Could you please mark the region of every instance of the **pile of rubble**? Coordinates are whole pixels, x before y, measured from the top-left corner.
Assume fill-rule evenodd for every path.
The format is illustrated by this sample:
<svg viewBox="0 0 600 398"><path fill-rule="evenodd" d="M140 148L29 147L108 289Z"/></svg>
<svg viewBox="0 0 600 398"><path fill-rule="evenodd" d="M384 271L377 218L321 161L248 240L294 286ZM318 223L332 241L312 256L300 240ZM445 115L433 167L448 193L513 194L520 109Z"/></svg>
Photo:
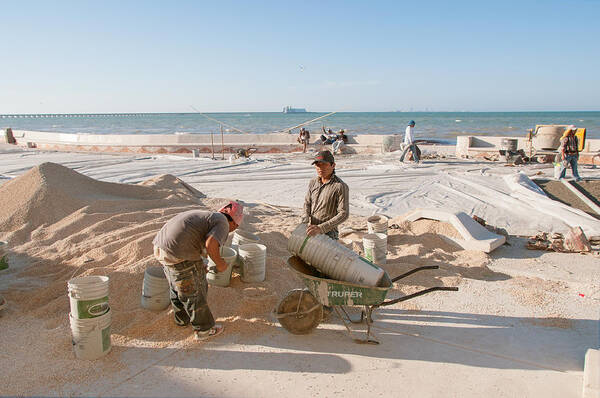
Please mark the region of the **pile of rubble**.
<svg viewBox="0 0 600 398"><path fill-rule="evenodd" d="M540 250L570 253L583 253L592 251L592 246L600 245L600 237L593 237L588 240L584 233L580 227L573 227L564 235L560 233L554 233L550 234L543 232L529 238L527 243L526 248L532 250Z"/></svg>

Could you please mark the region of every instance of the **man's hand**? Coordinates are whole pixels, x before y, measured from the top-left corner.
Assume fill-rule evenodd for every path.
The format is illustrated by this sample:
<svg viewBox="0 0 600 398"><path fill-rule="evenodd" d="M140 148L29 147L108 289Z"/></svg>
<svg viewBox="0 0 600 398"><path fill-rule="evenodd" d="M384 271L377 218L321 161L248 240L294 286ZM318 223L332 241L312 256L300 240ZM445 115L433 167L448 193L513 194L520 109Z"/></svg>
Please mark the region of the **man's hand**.
<svg viewBox="0 0 600 398"><path fill-rule="evenodd" d="M220 244L216 239L210 236L206 240L206 249L207 253L216 266L217 272L222 272L226 271L227 267L227 263L223 260L220 254Z"/></svg>
<svg viewBox="0 0 600 398"><path fill-rule="evenodd" d="M322 232L319 226L315 225L309 225L307 228L307 236L314 236L320 234L322 234Z"/></svg>

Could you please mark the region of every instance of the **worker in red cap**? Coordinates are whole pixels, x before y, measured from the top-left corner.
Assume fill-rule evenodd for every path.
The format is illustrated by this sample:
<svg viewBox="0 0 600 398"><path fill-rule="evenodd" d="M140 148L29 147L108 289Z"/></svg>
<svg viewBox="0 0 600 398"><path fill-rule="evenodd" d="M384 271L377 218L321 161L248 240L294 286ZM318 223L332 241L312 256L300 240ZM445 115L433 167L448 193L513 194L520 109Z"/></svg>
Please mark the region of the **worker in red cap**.
<svg viewBox="0 0 600 398"><path fill-rule="evenodd" d="M315 165L317 176L309 182L308 192L305 198L304 207L303 223L307 223L307 235L312 236L323 233L336 240L338 239L338 225L345 221L349 216L349 188L335 173L335 160L333 155L328 149L317 153L312 164Z"/></svg>
<svg viewBox="0 0 600 398"><path fill-rule="evenodd" d="M231 201L217 212L197 210L192 210L181 213L169 220L157 234L153 241L155 258L162 264L170 286L170 297L174 313L175 323L180 326L191 324L194 331L196 340L204 340L217 335L223 331L222 324L216 324L207 302L207 292L206 267L203 261L208 255L216 266L217 272L222 272L227 269L227 265L220 254L220 248L226 241L229 233L237 229L243 220L243 206L240 202Z"/></svg>

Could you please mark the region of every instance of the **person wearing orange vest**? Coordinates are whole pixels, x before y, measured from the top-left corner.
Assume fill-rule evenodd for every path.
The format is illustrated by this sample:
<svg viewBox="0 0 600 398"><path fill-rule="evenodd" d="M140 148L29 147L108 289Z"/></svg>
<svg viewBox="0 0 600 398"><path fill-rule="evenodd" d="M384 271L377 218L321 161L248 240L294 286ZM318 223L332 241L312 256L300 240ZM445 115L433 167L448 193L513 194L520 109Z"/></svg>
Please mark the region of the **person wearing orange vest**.
<svg viewBox="0 0 600 398"><path fill-rule="evenodd" d="M577 166L579 154L579 144L578 137L575 136L576 128L574 125L569 125L566 129L560 141L561 145L559 149L561 154L561 168L559 178L560 179L566 178L566 169L570 164L572 171L575 181L581 181L578 171Z"/></svg>

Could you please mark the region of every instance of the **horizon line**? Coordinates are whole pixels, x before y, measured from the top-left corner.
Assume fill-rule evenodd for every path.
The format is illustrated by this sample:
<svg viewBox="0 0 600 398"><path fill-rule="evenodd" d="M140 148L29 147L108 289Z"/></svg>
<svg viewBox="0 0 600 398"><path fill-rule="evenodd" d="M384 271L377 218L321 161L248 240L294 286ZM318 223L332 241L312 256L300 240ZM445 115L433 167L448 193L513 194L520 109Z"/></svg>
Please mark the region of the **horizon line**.
<svg viewBox="0 0 600 398"><path fill-rule="evenodd" d="M65 113L59 112L37 113L12 113L0 114L0 117L13 116L46 115L100 115L104 116L115 115L167 115L180 114L189 115L205 113L211 114L244 113L263 113L286 114L280 111L205 111L201 112L83 112ZM600 112L600 110L567 110L563 111L557 110L525 110L503 111L473 111L469 110L455 111L405 111L395 110L393 111L338 111L337 113L404 113L408 114L419 113L572 113L595 112ZM293 115L301 115L307 113L329 113L332 111L305 111L307 112L290 113Z"/></svg>

